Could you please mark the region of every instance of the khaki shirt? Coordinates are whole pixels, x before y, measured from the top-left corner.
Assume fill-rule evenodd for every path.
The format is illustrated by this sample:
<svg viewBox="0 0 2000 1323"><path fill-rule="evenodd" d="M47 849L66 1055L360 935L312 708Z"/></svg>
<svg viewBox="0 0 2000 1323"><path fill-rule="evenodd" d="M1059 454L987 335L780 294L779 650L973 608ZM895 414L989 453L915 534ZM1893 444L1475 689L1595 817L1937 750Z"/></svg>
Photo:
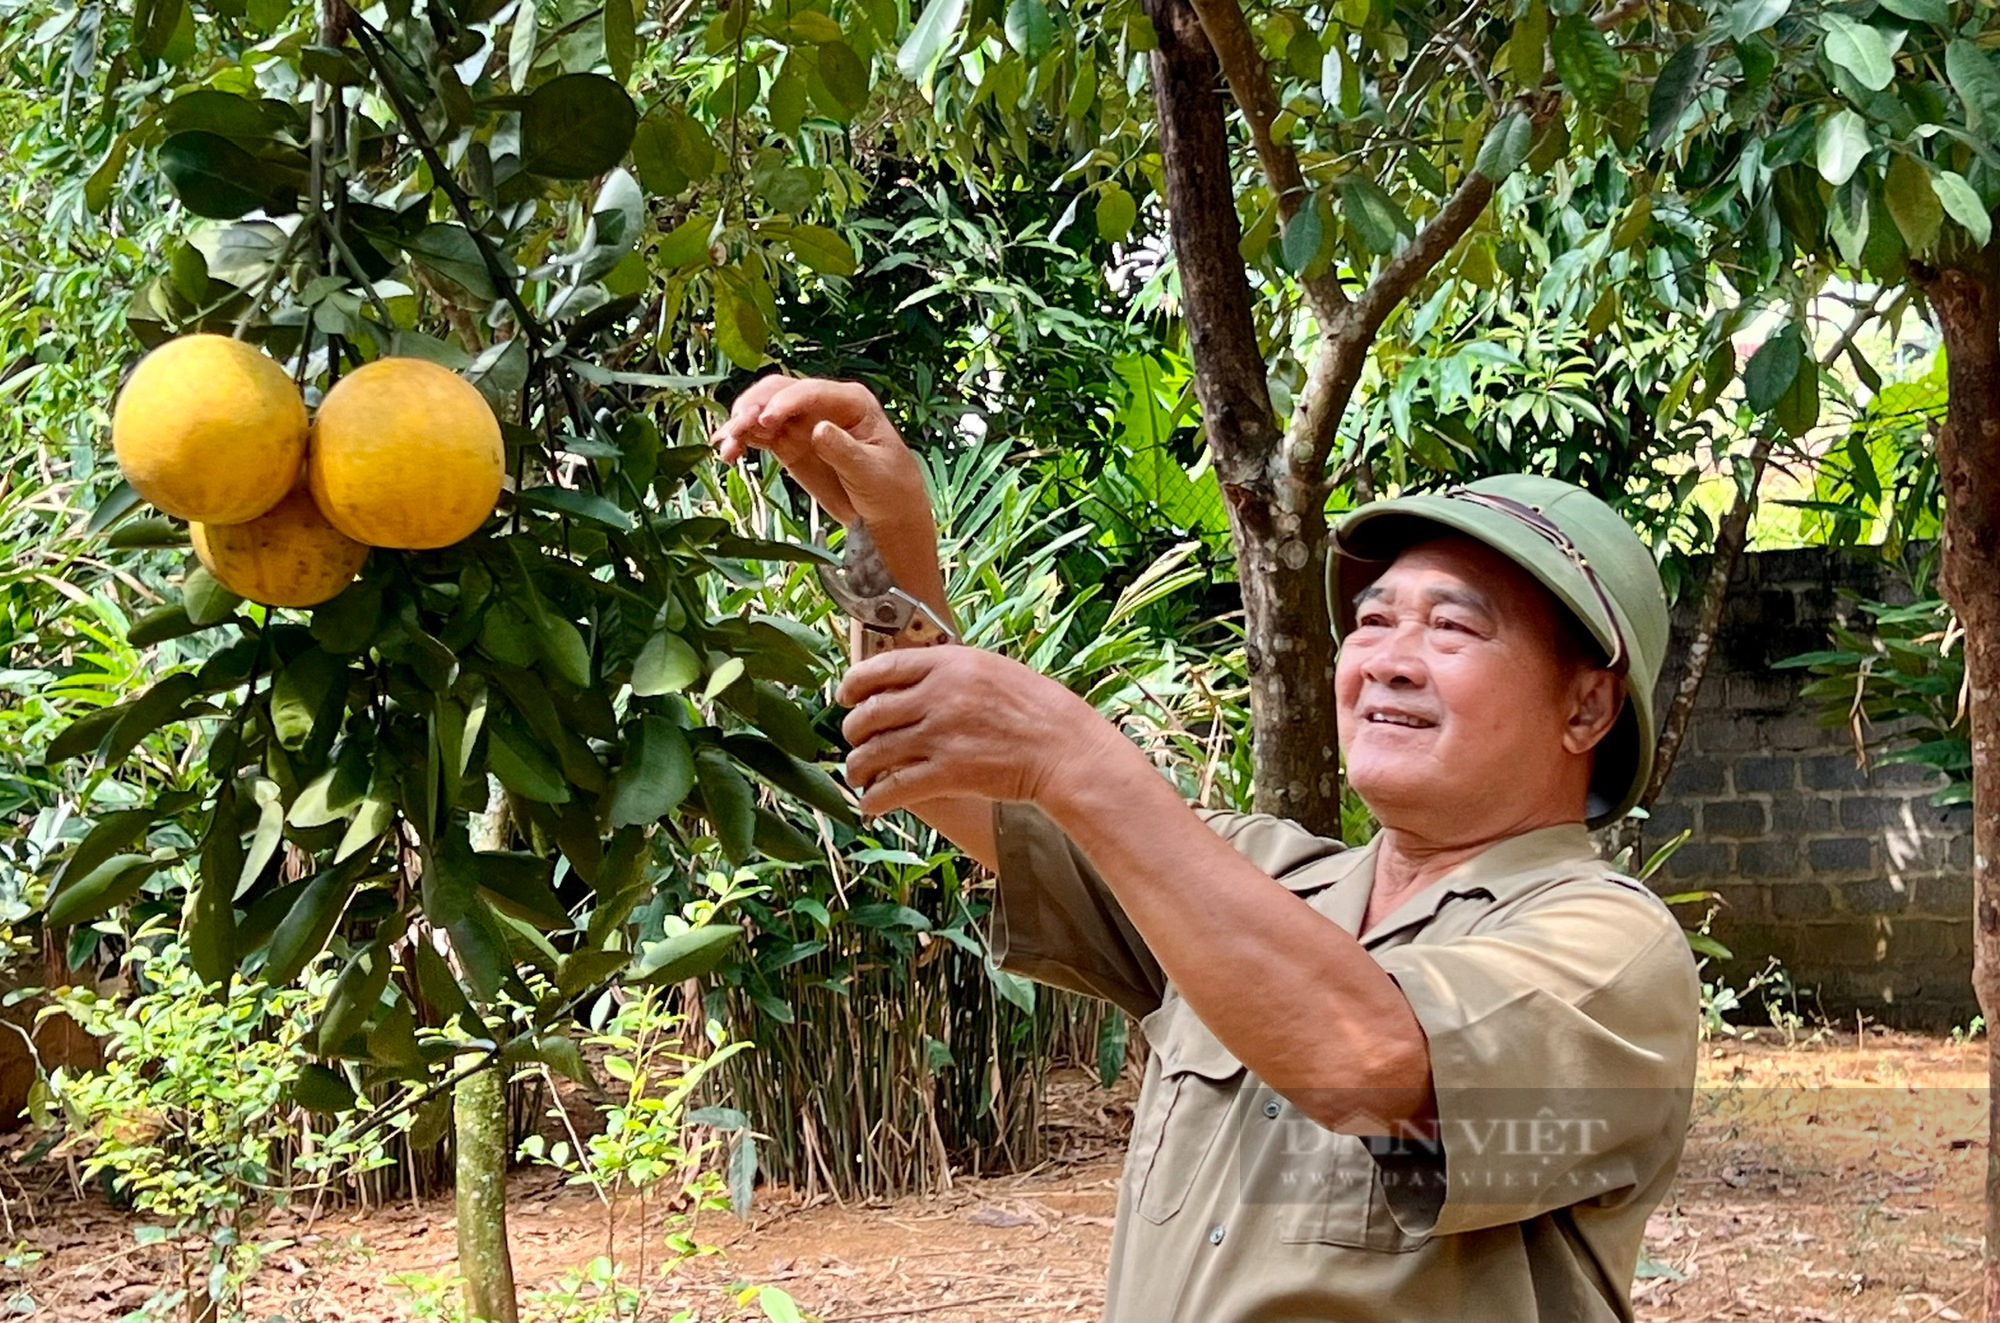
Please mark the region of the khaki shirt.
<svg viewBox="0 0 2000 1323"><path fill-rule="evenodd" d="M991 935L996 961L1011 972L1113 1001L1139 1019L1152 1049L1136 1111L1114 1229L1105 1316L1116 1323L1158 1320L1561 1320L1631 1319L1630 1288L1646 1220L1670 1185L1688 1124L1697 1049L1699 980L1682 929L1658 897L1601 863L1581 824L1534 831L1499 843L1409 898L1361 940L1406 996L1427 1037L1440 1118L1434 1129L1365 1139L1324 1129L1237 1061L1184 1004L1089 861L1035 808L1003 804L995 817L1001 867ZM1372 884L1376 843L1350 851L1273 817L1203 813L1239 852L1349 932L1359 932Z"/></svg>

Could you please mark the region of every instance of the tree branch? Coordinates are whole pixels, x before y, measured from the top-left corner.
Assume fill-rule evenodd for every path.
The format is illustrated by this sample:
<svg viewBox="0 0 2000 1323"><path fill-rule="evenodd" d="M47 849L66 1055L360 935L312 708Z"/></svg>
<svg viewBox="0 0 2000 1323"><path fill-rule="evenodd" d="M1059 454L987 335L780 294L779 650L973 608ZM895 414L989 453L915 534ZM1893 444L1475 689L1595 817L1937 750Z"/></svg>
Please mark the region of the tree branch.
<svg viewBox="0 0 2000 1323"><path fill-rule="evenodd" d="M1268 69L1237 0L1191 0L1194 9L1249 129L1257 156L1282 220L1288 224L1312 196L1292 146L1274 136L1273 126L1280 109ZM1302 280L1307 298L1322 328L1330 327L1350 301L1331 270Z"/></svg>

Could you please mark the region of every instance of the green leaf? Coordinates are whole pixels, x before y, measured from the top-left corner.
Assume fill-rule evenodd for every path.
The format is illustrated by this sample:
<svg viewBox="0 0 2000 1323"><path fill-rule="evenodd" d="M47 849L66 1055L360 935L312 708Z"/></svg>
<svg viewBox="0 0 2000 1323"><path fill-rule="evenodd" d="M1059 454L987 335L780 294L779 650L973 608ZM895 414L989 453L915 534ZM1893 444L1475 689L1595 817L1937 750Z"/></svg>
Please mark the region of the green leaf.
<svg viewBox="0 0 2000 1323"><path fill-rule="evenodd" d="M106 736L127 711L123 705L114 705L88 712L76 718L51 741L43 753L43 763L52 767L70 759L92 753L102 744Z"/></svg>
<svg viewBox="0 0 2000 1323"><path fill-rule="evenodd" d="M1476 173L1495 183L1503 182L1526 160L1533 143L1533 128L1531 118L1526 113L1514 112L1495 123L1484 138L1474 163Z"/></svg>
<svg viewBox="0 0 2000 1323"><path fill-rule="evenodd" d="M824 860L825 854L820 844L778 815L760 807L756 811L756 825L753 837L754 848L766 858L788 863L815 864Z"/></svg>
<svg viewBox="0 0 2000 1323"><path fill-rule="evenodd" d="M1842 108L1822 121L1817 135L1816 156L1819 173L1829 184L1839 187L1850 179L1868 154L1869 144L1865 121L1854 110Z"/></svg>
<svg viewBox="0 0 2000 1323"><path fill-rule="evenodd" d="M1108 242L1120 241L1130 233L1137 219L1137 204L1131 193L1116 181L1105 186L1096 203L1094 215L1098 236Z"/></svg>
<svg viewBox="0 0 2000 1323"><path fill-rule="evenodd" d="M625 981L629 983L672 984L710 972L721 963L742 932L738 927L722 924L708 924L662 940L644 943L634 961Z"/></svg>
<svg viewBox="0 0 2000 1323"><path fill-rule="evenodd" d="M796 134L804 119L808 100L808 87L806 78L795 68L788 65L786 71L774 83L767 97L766 111L772 129L782 136L790 137Z"/></svg>
<svg viewBox="0 0 2000 1323"><path fill-rule="evenodd" d="M842 41L829 41L818 48L817 75L849 119L867 107L870 91L870 75L868 67L849 45Z"/></svg>
<svg viewBox="0 0 2000 1323"><path fill-rule="evenodd" d="M1573 13L1560 18L1551 33L1550 50L1557 75L1565 87L1582 103L1596 109L1606 108L1620 93L1623 74L1618 53L1584 13Z"/></svg>
<svg viewBox="0 0 2000 1323"><path fill-rule="evenodd" d="M696 755L695 768L705 811L714 827L725 854L732 862L739 864L749 857L754 841L754 793L749 782L717 749L703 749Z"/></svg>
<svg viewBox="0 0 2000 1323"><path fill-rule="evenodd" d="M1549 34L1549 14L1544 0L1530 0L1522 16L1515 24L1508 45L1508 71L1511 81L1522 90L1538 90L1543 82Z"/></svg>
<svg viewBox="0 0 2000 1323"><path fill-rule="evenodd" d="M497 299L498 293L490 272L471 233L457 224L437 222L426 226L402 245L406 252L422 267L451 281L476 298L486 301Z"/></svg>
<svg viewBox="0 0 2000 1323"><path fill-rule="evenodd" d="M1882 7L1897 16L1919 22L1925 22L1940 26L1948 24L1950 20L1948 0L1881 0Z"/></svg>
<svg viewBox="0 0 2000 1323"><path fill-rule="evenodd" d="M1790 10L1791 0L1739 0L1729 11L1726 22L1727 31L1738 42L1744 42L1753 35L1770 28Z"/></svg>
<svg viewBox="0 0 2000 1323"><path fill-rule="evenodd" d="M1861 85L1871 91L1884 91L1893 80L1895 71L1889 44L1877 29L1839 14L1824 14L1821 19L1823 30L1822 52L1830 62L1848 72Z"/></svg>
<svg viewBox="0 0 2000 1323"><path fill-rule="evenodd" d="M574 488L545 485L526 488L516 498L526 507L586 519L620 532L630 531L635 525L632 515L603 496Z"/></svg>
<svg viewBox="0 0 2000 1323"><path fill-rule="evenodd" d="M1871 222L1871 203L1868 177L1858 175L1834 191L1828 211L1828 228L1841 255L1850 265L1858 267L1862 264Z"/></svg>
<svg viewBox="0 0 2000 1323"><path fill-rule="evenodd" d="M716 344L733 364L746 370L755 370L766 361L765 348L769 333L763 316L756 303L731 281L718 281L714 305Z"/></svg>
<svg viewBox="0 0 2000 1323"><path fill-rule="evenodd" d="M678 225L661 240L655 255L667 270L684 269L709 260L710 238L714 231L715 218L697 212Z"/></svg>
<svg viewBox="0 0 2000 1323"><path fill-rule="evenodd" d="M320 1056L333 1056L348 1038L357 1033L376 1010L389 979L391 960L378 942L374 943L353 954L331 991L317 1028L317 1049Z"/></svg>
<svg viewBox="0 0 2000 1323"><path fill-rule="evenodd" d="M521 113L521 166L528 173L556 179L589 179L617 166L632 145L638 121L637 110L624 88L610 79L594 73L572 73L555 78L533 91Z"/></svg>
<svg viewBox="0 0 2000 1323"><path fill-rule="evenodd" d="M630 80L635 53L635 17L631 0L603 0L602 34L605 53L613 78L621 84Z"/></svg>
<svg viewBox="0 0 2000 1323"><path fill-rule="evenodd" d="M1965 230L1979 247L1984 248L1992 236L1992 218L1977 192L1963 176L1951 171L1940 171L1931 176L1931 184L1945 212Z"/></svg>
<svg viewBox="0 0 2000 1323"><path fill-rule="evenodd" d="M1127 1054L1129 1031L1129 1021L1122 1011L1115 1007L1108 1007L1100 1020L1097 1047L1097 1063L1100 1083L1103 1088L1113 1088L1122 1072Z"/></svg>
<svg viewBox="0 0 2000 1323"><path fill-rule="evenodd" d="M745 660L741 657L730 657L712 672L702 694L703 701L712 700L735 683L745 674L747 667Z"/></svg>
<svg viewBox="0 0 2000 1323"><path fill-rule="evenodd" d="M1005 13L1004 30L1007 41L1030 66L1039 64L1052 48L1055 34L1054 24L1044 0L1010 0Z"/></svg>
<svg viewBox="0 0 2000 1323"><path fill-rule="evenodd" d="M219 812L202 845L202 870L189 893L182 915L189 962L205 987L218 983L226 988L236 968L236 896L242 889L240 878L244 872L244 849L236 834L236 825Z"/></svg>
<svg viewBox="0 0 2000 1323"><path fill-rule="evenodd" d="M897 53L895 63L905 79L921 87L928 87L931 75L947 46L957 34L965 16L966 0L930 0Z"/></svg>
<svg viewBox="0 0 2000 1323"><path fill-rule="evenodd" d="M1803 340L1795 324L1788 324L1769 338L1758 348L1744 368L1743 376L1747 401L1752 409L1760 413L1770 412L1795 381L1805 355Z"/></svg>
<svg viewBox="0 0 2000 1323"><path fill-rule="evenodd" d="M591 661L589 649L578 627L567 618L545 612L535 621L537 646L541 656L555 675L577 688L588 687L591 677Z"/></svg>
<svg viewBox="0 0 2000 1323"><path fill-rule="evenodd" d="M533 0L525 0L517 8L508 48L508 70L509 82L516 92L525 91L536 57L538 44L537 35L538 4Z"/></svg>
<svg viewBox="0 0 2000 1323"><path fill-rule="evenodd" d="M1304 272L1319 255L1324 239L1324 226L1321 218L1318 195L1309 194L1301 207L1285 226L1281 243L1281 252L1286 269L1296 274Z"/></svg>
<svg viewBox="0 0 2000 1323"><path fill-rule="evenodd" d="M62 927L94 921L137 895L146 882L163 864L148 855L124 854L113 856L82 877L64 881L48 899L43 920L49 927Z"/></svg>
<svg viewBox="0 0 2000 1323"><path fill-rule="evenodd" d="M1967 129L1976 135L1987 136L2000 127L2000 70L1989 55L1968 39L1954 39L1945 50L1945 68L1948 80L1963 102Z"/></svg>
<svg viewBox="0 0 2000 1323"><path fill-rule="evenodd" d="M551 931L571 927L571 917L552 886L553 861L538 855L517 851L475 852L472 857L480 895L500 913Z"/></svg>
<svg viewBox="0 0 2000 1323"><path fill-rule="evenodd" d="M418 984L426 1001L441 1015L449 1019L457 1019L460 1025L468 1034L479 1035L485 1031L483 1025L445 959L428 940L420 940L413 943Z"/></svg>
<svg viewBox="0 0 2000 1323"><path fill-rule="evenodd" d="M199 681L192 672L180 672L159 681L125 708L110 732L105 750L104 763L107 767L119 763L147 736L179 719L199 689Z"/></svg>
<svg viewBox="0 0 2000 1323"><path fill-rule="evenodd" d="M1817 423L1820 405L1818 387L1819 367L1809 354L1803 356L1790 386L1773 410L1773 419L1787 435L1796 438L1804 436Z"/></svg>
<svg viewBox="0 0 2000 1323"><path fill-rule="evenodd" d="M624 759L613 779L607 796L606 815L612 827L648 825L660 821L686 798L695 781L695 766L685 737L679 728L663 717L648 715L629 728Z"/></svg>
<svg viewBox="0 0 2000 1323"><path fill-rule="evenodd" d="M398 995L367 1035L366 1050L370 1061L413 1076L421 1076L429 1066L416 1032L415 1008L407 996Z"/></svg>
<svg viewBox="0 0 2000 1323"><path fill-rule="evenodd" d="M292 1099L306 1111L324 1115L336 1115L352 1111L358 1104L358 1097L343 1075L319 1063L308 1063L301 1066L291 1088Z"/></svg>
<svg viewBox="0 0 2000 1323"><path fill-rule="evenodd" d="M355 887L355 873L351 867L338 867L322 871L307 884L274 930L261 978L273 986L289 985L322 950L348 904Z"/></svg>
<svg viewBox="0 0 2000 1323"><path fill-rule="evenodd" d="M274 733L282 747L293 750L303 748L310 738L323 710L329 708L334 685L344 686L347 675L346 661L317 647L300 654L278 671L272 682L270 711ZM339 721L339 714L328 712L329 720Z"/></svg>
<svg viewBox="0 0 2000 1323"><path fill-rule="evenodd" d="M786 236L786 242L801 265L820 274L841 277L851 276L856 269L857 261L852 247L844 237L832 230L819 225L801 224L793 227Z"/></svg>
<svg viewBox="0 0 2000 1323"><path fill-rule="evenodd" d="M680 636L662 628L647 641L634 663L631 681L633 693L642 698L684 691L700 676L700 660L693 648Z"/></svg>
<svg viewBox="0 0 2000 1323"><path fill-rule="evenodd" d="M1884 179L1884 195L1887 207L1909 250L1916 255L1927 252L1936 241L1941 230L1944 213L1938 194L1932 186L1931 173L1923 163L1913 157L1899 153L1892 157Z"/></svg>
<svg viewBox="0 0 2000 1323"><path fill-rule="evenodd" d="M1413 232L1409 219L1391 197L1373 181L1358 175L1343 176L1338 184L1344 217L1368 250L1378 254L1387 254L1394 250L1398 237Z"/></svg>
<svg viewBox="0 0 2000 1323"><path fill-rule="evenodd" d="M194 214L212 219L234 219L265 205L284 183L272 167L230 139L208 131L190 131L169 136L157 150L158 165L177 195Z"/></svg>
<svg viewBox="0 0 2000 1323"><path fill-rule="evenodd" d="M372 787L369 793L362 799L334 851L333 861L337 864L354 857L377 840L390 826L394 817L394 805L386 793L379 787Z"/></svg>
<svg viewBox="0 0 2000 1323"><path fill-rule="evenodd" d="M1646 143L1648 152L1658 152L1673 134L1699 90L1701 76L1706 67L1710 48L1702 42L1691 41L1681 45L1661 68L1648 99L1648 133Z"/></svg>
<svg viewBox="0 0 2000 1323"><path fill-rule="evenodd" d="M243 896L270 865L282 840L286 817L279 786L270 780L257 780L252 793L260 813L247 850L239 844L233 855L237 861L237 873L228 880L230 901ZM236 841L235 829L232 825L225 834L229 840Z"/></svg>
<svg viewBox="0 0 2000 1323"><path fill-rule="evenodd" d="M190 622L198 628L219 623L233 615L244 599L224 587L200 564L190 562L184 576L182 590L183 605Z"/></svg>
<svg viewBox="0 0 2000 1323"><path fill-rule="evenodd" d="M129 132L118 136L106 154L87 179L84 190L85 207L93 214L102 214L108 207L115 194L130 152L131 138Z"/></svg>
<svg viewBox="0 0 2000 1323"><path fill-rule="evenodd" d="M540 803L563 804L570 799L569 786L553 758L532 737L521 731L508 720L490 722L487 752L487 767L508 790Z"/></svg>
<svg viewBox="0 0 2000 1323"><path fill-rule="evenodd" d="M724 747L731 756L779 789L844 824L852 826L856 823L853 807L841 785L817 765L792 755L762 740L743 735L725 736Z"/></svg>

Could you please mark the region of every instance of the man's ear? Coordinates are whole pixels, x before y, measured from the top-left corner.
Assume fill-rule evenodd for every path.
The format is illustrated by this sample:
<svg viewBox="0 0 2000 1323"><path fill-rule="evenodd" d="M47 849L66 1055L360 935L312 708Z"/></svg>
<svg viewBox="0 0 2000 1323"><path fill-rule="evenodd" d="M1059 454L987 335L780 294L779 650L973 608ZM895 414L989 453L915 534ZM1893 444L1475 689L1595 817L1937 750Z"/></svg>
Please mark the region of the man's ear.
<svg viewBox="0 0 2000 1323"><path fill-rule="evenodd" d="M1624 690L1622 678L1610 670L1588 667L1578 672L1571 686L1569 710L1563 737L1565 748L1574 755L1592 751L1610 731L1623 706Z"/></svg>

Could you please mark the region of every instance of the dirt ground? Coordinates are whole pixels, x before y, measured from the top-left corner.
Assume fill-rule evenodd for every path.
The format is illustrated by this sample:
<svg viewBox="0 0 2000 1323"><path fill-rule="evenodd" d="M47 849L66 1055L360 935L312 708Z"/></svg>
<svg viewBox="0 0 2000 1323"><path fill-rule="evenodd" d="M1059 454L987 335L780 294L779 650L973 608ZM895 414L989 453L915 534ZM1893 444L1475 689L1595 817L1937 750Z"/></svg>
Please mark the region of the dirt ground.
<svg viewBox="0 0 2000 1323"><path fill-rule="evenodd" d="M1635 1294L1643 1320L1956 1320L1976 1309L1986 1106L1985 1045L1852 1029L1788 1043L1723 1040L1707 1046L1694 1126L1673 1194L1651 1221ZM646 1317L665 1319L684 1307L703 1320L764 1316L738 1297L746 1284L772 1284L789 1291L808 1314L824 1320L1084 1320L1098 1316L1131 1087L1110 1094L1077 1077L1055 1082L1050 1162L1019 1176L960 1180L945 1194L867 1206L807 1205L781 1188L761 1188L750 1220L706 1214L696 1236L721 1251L649 1278ZM448 1199L276 1224L299 1243L273 1256L251 1291L250 1316L320 1321L435 1318L453 1265L453 1209ZM84 1321L122 1318L143 1302L170 1267L164 1250L135 1246L128 1218L30 1169L0 1179L12 1255L0 1257L0 1316ZM560 1279L604 1250L605 1212L589 1192L562 1188L544 1173L521 1172L513 1184L512 1225L518 1278L537 1318L562 1318ZM635 1262L637 1209L621 1209L620 1257Z"/></svg>

